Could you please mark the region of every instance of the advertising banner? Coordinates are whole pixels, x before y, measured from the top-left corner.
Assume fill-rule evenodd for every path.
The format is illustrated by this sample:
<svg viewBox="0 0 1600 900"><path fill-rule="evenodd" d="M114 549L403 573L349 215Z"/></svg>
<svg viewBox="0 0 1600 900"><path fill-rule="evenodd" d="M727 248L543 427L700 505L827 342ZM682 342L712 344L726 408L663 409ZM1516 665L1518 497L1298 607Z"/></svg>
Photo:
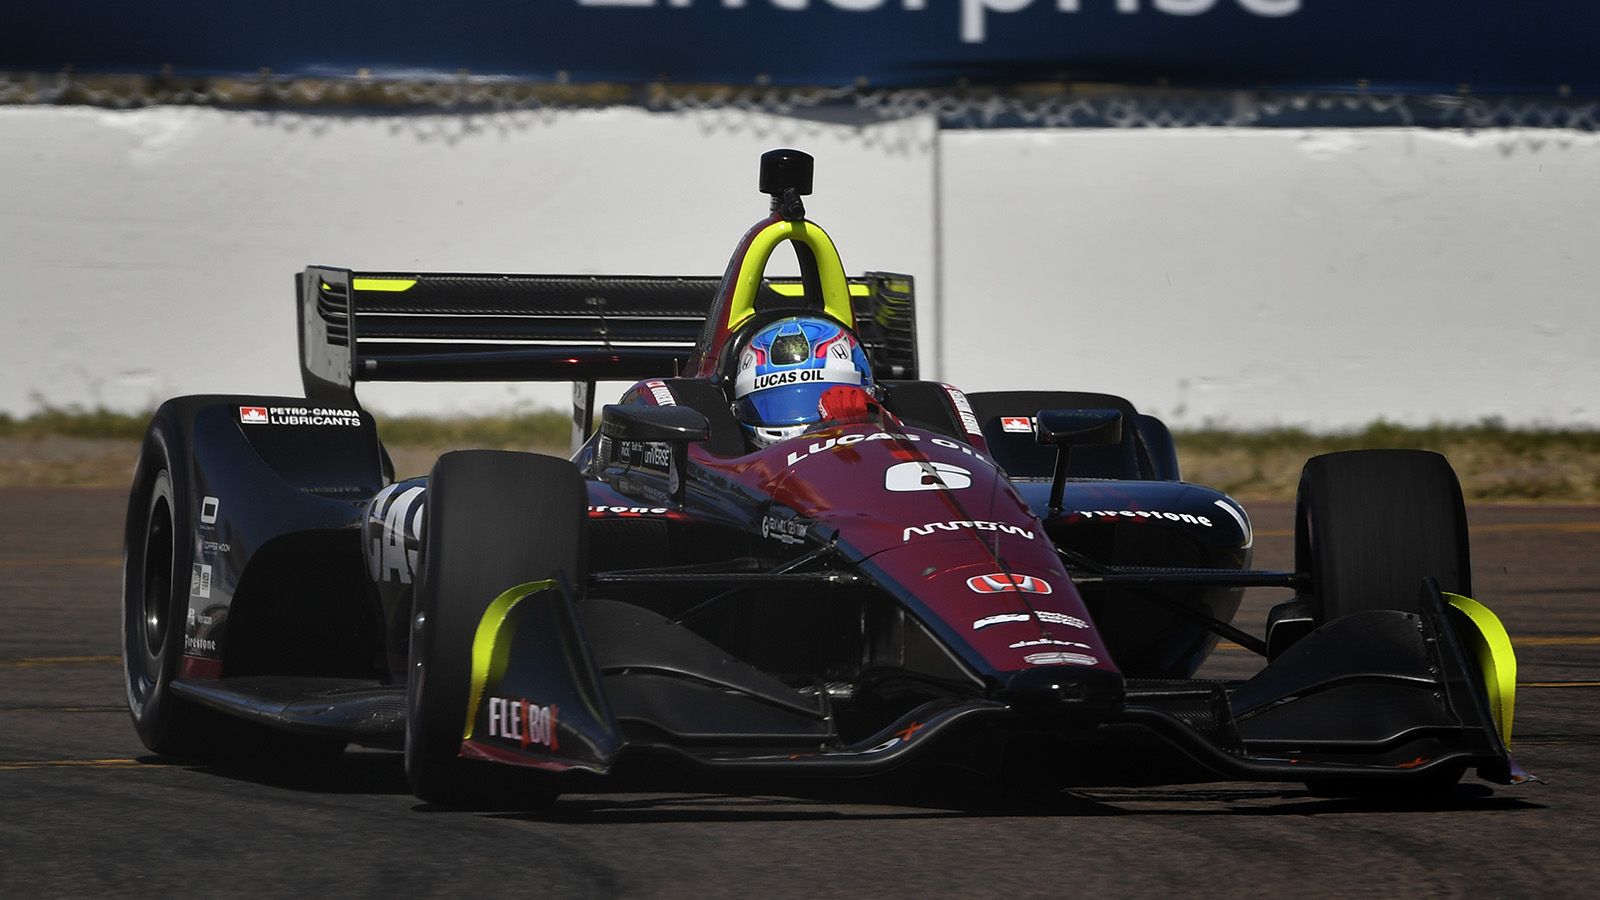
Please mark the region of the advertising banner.
<svg viewBox="0 0 1600 900"><path fill-rule="evenodd" d="M1600 4L1589 0L557 0L391 0L387 3L272 0L250 3L209 0L25 0L11 5L0 30L0 71L124 73L306 77L450 78L460 75L546 81L645 83L650 82L895 87L1076 81L1133 85L1564 96L1600 93L1600 66L1591 44L1600 30Z"/></svg>

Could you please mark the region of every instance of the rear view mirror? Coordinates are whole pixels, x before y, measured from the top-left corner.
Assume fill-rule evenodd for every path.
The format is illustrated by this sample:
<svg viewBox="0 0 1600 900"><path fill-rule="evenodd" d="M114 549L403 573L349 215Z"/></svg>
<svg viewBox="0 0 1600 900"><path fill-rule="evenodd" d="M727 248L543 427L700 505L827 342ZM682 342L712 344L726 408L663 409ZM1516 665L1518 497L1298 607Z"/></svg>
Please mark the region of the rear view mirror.
<svg viewBox="0 0 1600 900"><path fill-rule="evenodd" d="M1047 513L1052 516L1060 513L1069 458L1074 447L1113 444L1122 441L1123 425L1123 413L1116 409L1058 409L1038 411L1036 415L1036 439L1039 444L1058 446Z"/></svg>
<svg viewBox="0 0 1600 900"><path fill-rule="evenodd" d="M1039 443L1067 448L1078 446L1113 444L1120 442L1122 437L1123 415L1119 409L1058 409L1054 410L1040 410L1036 415L1036 439Z"/></svg>
<svg viewBox="0 0 1600 900"><path fill-rule="evenodd" d="M666 472L668 492L674 503L683 504L687 490L688 444L708 440L710 429L709 420L704 414L685 406L652 406L641 404L612 404L603 407L600 426L603 443L611 441L618 458L628 467L639 466Z"/></svg>
<svg viewBox="0 0 1600 900"><path fill-rule="evenodd" d="M690 443L708 440L710 427L707 417L698 411L682 406L650 406L642 404L612 404L603 407L600 429L602 434L615 440L649 442Z"/></svg>

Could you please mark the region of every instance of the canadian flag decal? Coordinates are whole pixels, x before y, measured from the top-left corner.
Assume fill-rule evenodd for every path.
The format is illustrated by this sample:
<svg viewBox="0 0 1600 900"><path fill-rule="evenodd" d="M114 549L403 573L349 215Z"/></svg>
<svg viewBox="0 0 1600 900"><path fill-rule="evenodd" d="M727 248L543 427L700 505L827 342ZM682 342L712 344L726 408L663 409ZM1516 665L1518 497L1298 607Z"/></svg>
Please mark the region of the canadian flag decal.
<svg viewBox="0 0 1600 900"><path fill-rule="evenodd" d="M1026 416L1002 416L1000 421L1004 432L1011 432L1030 433L1034 430L1031 418Z"/></svg>
<svg viewBox="0 0 1600 900"><path fill-rule="evenodd" d="M1034 576L999 573L975 576L967 580L967 585L972 591L982 594L991 594L1009 592L1017 592L1043 594L1053 593L1053 587L1046 581Z"/></svg>
<svg viewBox="0 0 1600 900"><path fill-rule="evenodd" d="M240 422L246 424L264 424L268 423L268 411L266 407L248 406L240 406Z"/></svg>

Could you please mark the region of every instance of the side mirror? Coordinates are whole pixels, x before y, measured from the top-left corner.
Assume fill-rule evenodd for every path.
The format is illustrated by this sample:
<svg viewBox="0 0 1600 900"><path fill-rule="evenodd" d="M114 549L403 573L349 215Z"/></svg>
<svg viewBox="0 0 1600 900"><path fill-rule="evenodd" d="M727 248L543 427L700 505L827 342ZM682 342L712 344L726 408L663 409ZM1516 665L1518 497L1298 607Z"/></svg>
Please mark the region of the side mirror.
<svg viewBox="0 0 1600 900"><path fill-rule="evenodd" d="M1123 426L1123 413L1116 409L1059 409L1037 411L1035 433L1038 443L1058 447L1047 514L1053 516L1061 512L1066 474L1073 447L1115 444L1122 440Z"/></svg>
<svg viewBox="0 0 1600 900"><path fill-rule="evenodd" d="M710 430L709 419L699 412L685 406L652 406L641 404L611 404L603 406L600 430L604 436L623 441L689 443L708 440Z"/></svg>
<svg viewBox="0 0 1600 900"><path fill-rule="evenodd" d="M613 459L628 466L661 472L667 476L667 491L673 502L681 505L685 500L689 444L707 440L710 432L709 420L700 412L684 406L650 406L642 404L613 404L603 406L600 427L602 438L614 444Z"/></svg>
<svg viewBox="0 0 1600 900"><path fill-rule="evenodd" d="M1065 447L1112 444L1120 442L1122 437L1123 415L1119 409L1058 409L1038 411L1036 415L1036 440L1041 444Z"/></svg>

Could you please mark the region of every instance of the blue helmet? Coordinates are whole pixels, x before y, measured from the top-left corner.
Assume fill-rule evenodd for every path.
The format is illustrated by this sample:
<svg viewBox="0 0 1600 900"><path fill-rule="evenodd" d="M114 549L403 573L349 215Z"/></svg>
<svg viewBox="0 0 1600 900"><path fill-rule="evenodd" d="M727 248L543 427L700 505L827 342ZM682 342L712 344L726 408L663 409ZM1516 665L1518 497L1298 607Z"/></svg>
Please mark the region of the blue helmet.
<svg viewBox="0 0 1600 900"><path fill-rule="evenodd" d="M854 385L872 391L873 385L870 364L854 335L834 320L816 316L796 316L774 321L760 328L741 351L734 386L734 413L754 443L762 447L800 434L821 419L819 404L822 393L837 385Z"/></svg>

